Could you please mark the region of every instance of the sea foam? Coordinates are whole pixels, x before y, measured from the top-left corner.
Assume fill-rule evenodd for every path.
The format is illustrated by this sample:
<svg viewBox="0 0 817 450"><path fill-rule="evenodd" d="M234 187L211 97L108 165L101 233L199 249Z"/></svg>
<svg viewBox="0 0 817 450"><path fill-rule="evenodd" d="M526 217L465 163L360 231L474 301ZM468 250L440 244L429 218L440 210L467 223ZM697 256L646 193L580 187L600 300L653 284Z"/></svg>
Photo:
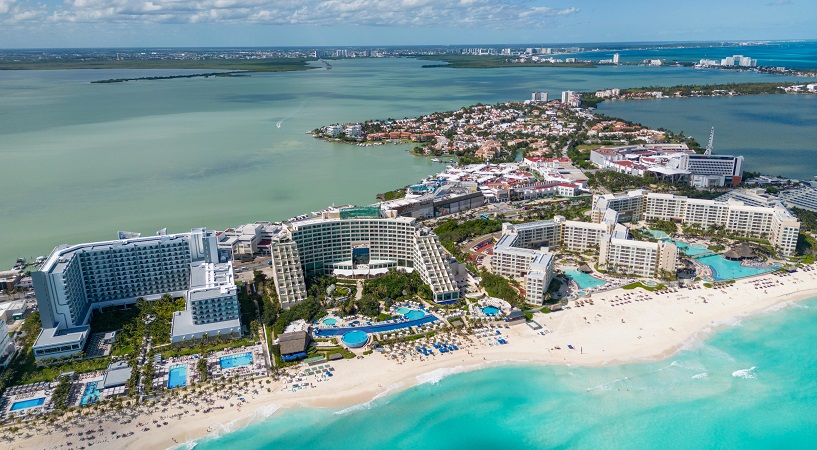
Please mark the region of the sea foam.
<svg viewBox="0 0 817 450"><path fill-rule="evenodd" d="M259 422L271 416L281 408L277 405L269 405L260 408L247 418L247 416L236 418L225 424L217 423L210 427L210 436L216 438L237 430L236 426L241 422L249 422L246 424L251 424Z"/></svg>
<svg viewBox="0 0 817 450"><path fill-rule="evenodd" d="M438 384L443 379L448 376L467 371L469 369L464 366L457 366L452 368L442 368L434 370L430 372L419 375L416 378L418 384Z"/></svg>
<svg viewBox="0 0 817 450"><path fill-rule="evenodd" d="M738 378L749 379L753 379L757 378L755 372L756 367L754 366L748 369L743 369L735 371L732 374L733 377Z"/></svg>
<svg viewBox="0 0 817 450"><path fill-rule="evenodd" d="M395 383L390 385L383 391L374 396L370 401L345 408L335 412L334 414L338 415L342 415L350 413L356 411L367 409L371 409L374 405L373 404L375 401L385 397L391 392L398 389L402 386L402 383Z"/></svg>

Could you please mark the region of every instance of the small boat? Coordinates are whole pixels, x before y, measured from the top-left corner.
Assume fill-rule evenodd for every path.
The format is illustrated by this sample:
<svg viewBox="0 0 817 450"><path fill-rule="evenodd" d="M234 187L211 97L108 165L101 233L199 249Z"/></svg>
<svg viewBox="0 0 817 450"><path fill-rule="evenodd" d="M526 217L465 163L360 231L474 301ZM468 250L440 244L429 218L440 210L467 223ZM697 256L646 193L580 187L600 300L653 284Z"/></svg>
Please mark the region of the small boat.
<svg viewBox="0 0 817 450"><path fill-rule="evenodd" d="M432 158L431 161L434 162L439 162L437 163L441 162L441 160L437 158Z"/></svg>

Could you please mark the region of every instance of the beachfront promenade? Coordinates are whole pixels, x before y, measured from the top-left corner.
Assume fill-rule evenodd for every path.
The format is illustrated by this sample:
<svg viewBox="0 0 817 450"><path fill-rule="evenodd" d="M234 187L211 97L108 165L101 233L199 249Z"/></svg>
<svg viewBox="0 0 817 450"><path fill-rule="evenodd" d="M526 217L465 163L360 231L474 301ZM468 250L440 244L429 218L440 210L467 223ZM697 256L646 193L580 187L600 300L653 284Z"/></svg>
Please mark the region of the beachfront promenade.
<svg viewBox="0 0 817 450"><path fill-rule="evenodd" d="M358 358L331 361L331 370L306 371L304 366L283 370L277 378L269 378L176 388L173 394L126 408L101 406L106 412L80 416L79 412L69 413L70 418L50 424L41 423L13 436L6 427L4 437L13 439L9 445L24 444L26 448L53 449L72 441L72 448L93 445L114 445L118 448L162 448L224 430L227 423L233 429L267 416L277 409L303 405L327 407L342 407L364 403L388 391L403 389L450 374L498 364L564 364L593 366L665 358L682 348L695 345L717 326L725 326L745 316L775 310L788 303L814 296L817 291L817 271L812 264L792 273L775 272L738 280L711 289L698 282L691 288L672 288L656 292L616 289L592 294L589 298L571 302L565 310L548 314L536 313L532 319L543 327L537 330L523 323L506 327L505 321L484 316L464 318L465 327L441 331L427 340L408 345L396 343L364 356L362 347ZM456 351L440 352L433 344L457 345ZM417 347L436 350L424 355ZM292 390L293 383L299 384L299 389Z"/></svg>

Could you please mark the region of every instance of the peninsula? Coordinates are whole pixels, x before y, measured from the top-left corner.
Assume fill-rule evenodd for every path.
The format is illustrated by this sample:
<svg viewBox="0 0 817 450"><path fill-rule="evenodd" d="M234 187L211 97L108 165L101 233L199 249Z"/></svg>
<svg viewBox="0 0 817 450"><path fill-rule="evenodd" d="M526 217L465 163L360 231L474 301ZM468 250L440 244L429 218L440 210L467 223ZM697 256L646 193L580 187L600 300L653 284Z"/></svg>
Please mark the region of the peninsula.
<svg viewBox="0 0 817 450"><path fill-rule="evenodd" d="M813 238L815 186L744 173L742 156L713 153L713 138L705 148L683 135L596 114L580 105L582 95L566 90L557 101L538 91L527 101L473 106L411 118L328 125L314 131L315 137L363 145L414 141L414 153L442 164L441 171L372 206L334 206L275 222L260 221L218 231L199 228L172 235L161 229L154 237L121 231L113 240L59 246L34 262L18 260L8 277L23 296L7 314L13 318L13 334L0 330L3 363L0 438L9 444L38 448L100 446L135 448L171 446L223 431L222 424L240 425L281 408L351 406L425 381L428 373L441 375L501 364L566 364L594 366L664 358L723 323L813 296L817 283Z"/></svg>

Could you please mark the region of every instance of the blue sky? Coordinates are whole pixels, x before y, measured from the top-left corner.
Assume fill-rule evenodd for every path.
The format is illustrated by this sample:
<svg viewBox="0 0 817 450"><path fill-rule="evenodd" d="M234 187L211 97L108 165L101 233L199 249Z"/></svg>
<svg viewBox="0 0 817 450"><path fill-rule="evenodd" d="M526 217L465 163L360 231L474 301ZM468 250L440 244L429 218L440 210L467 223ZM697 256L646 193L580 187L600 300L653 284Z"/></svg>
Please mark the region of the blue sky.
<svg viewBox="0 0 817 450"><path fill-rule="evenodd" d="M310 46L442 44L484 44L667 41L817 39L817 1L811 0L664 0L644 1L622 0L200 0L0 0L0 48L75 47L206 46Z"/></svg>

